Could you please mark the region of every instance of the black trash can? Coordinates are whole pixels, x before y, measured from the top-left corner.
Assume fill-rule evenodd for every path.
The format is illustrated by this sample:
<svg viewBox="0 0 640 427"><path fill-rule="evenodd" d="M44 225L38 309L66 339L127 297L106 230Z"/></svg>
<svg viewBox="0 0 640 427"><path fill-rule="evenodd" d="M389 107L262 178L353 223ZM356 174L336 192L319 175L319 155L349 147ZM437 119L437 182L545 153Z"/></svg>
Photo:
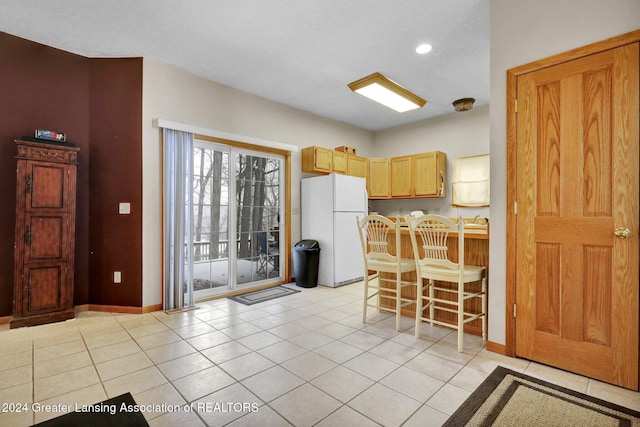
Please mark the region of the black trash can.
<svg viewBox="0 0 640 427"><path fill-rule="evenodd" d="M318 271L320 247L318 241L314 240L302 240L295 244L293 255L294 273L297 286L308 288L316 287L318 279Z"/></svg>

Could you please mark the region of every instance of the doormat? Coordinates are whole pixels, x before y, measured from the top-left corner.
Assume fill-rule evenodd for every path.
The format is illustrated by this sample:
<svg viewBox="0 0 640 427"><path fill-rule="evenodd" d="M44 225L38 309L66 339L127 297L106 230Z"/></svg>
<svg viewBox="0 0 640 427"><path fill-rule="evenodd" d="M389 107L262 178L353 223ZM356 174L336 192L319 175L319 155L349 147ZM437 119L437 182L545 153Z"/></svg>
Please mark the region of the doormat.
<svg viewBox="0 0 640 427"><path fill-rule="evenodd" d="M148 427L149 425L140 411L134 409L138 406L130 393L125 394L112 398L96 404L83 406L79 409L87 411L85 412L76 411L36 424L36 426L51 427L118 427L122 426L143 427Z"/></svg>
<svg viewBox="0 0 640 427"><path fill-rule="evenodd" d="M247 305L251 305L289 295L300 292L300 290L289 288L282 286L276 286L278 287L269 288L234 296L228 298L234 301Z"/></svg>
<svg viewBox="0 0 640 427"><path fill-rule="evenodd" d="M442 427L479 426L558 427L563 426L598 427L619 426L640 426L640 413L627 408L531 377L499 366L489 376L448 420Z"/></svg>

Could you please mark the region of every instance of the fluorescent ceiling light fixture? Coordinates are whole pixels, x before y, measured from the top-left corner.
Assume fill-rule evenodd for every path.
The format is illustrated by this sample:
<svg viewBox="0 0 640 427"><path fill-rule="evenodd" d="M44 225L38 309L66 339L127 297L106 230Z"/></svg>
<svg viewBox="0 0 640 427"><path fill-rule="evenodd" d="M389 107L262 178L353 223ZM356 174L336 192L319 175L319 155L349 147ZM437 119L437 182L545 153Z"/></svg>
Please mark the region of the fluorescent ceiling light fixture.
<svg viewBox="0 0 640 427"><path fill-rule="evenodd" d="M425 100L414 94L381 74L377 72L351 83L348 86L351 90L385 106L399 112L404 112L422 107L426 104Z"/></svg>

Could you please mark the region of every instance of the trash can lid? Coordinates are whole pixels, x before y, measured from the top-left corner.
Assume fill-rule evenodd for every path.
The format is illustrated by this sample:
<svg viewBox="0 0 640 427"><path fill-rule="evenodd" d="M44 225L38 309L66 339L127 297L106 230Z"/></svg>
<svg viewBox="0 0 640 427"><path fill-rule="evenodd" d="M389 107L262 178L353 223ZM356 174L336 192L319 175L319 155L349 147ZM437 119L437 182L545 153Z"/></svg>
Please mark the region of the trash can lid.
<svg viewBox="0 0 640 427"><path fill-rule="evenodd" d="M305 239L306 240L302 240L295 244L294 248L305 249L319 249L319 244L317 240Z"/></svg>

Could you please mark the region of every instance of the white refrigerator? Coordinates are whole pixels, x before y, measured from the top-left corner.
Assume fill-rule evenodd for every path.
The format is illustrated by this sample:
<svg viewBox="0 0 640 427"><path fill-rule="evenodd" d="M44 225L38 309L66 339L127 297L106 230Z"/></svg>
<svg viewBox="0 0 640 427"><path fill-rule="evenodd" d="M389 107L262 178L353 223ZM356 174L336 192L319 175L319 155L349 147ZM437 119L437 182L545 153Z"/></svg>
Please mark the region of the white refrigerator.
<svg viewBox="0 0 640 427"><path fill-rule="evenodd" d="M366 180L363 178L334 174L301 179L301 238L317 240L320 246L318 280L318 284L326 286L335 287L362 280L364 276L364 265L360 239L357 229L356 217L362 218L367 215L368 198L366 191Z"/></svg>

